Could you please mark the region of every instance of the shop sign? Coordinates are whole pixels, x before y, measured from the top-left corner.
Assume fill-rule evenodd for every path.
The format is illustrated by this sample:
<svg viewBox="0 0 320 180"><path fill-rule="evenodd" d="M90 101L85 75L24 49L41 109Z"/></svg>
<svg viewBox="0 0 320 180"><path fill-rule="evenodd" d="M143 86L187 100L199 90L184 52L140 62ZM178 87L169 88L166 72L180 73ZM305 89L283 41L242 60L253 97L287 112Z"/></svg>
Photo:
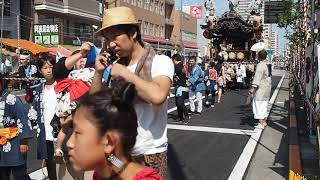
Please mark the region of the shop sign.
<svg viewBox="0 0 320 180"><path fill-rule="evenodd" d="M34 27L34 41L36 44L53 45L59 44L59 25L57 24L35 24Z"/></svg>

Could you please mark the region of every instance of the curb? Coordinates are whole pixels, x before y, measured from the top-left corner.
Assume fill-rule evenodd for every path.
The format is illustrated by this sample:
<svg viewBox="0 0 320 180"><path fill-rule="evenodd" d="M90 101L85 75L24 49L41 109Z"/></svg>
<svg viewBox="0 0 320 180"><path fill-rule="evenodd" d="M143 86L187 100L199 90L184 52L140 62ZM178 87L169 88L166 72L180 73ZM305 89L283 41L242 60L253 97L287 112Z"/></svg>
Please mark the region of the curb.
<svg viewBox="0 0 320 180"><path fill-rule="evenodd" d="M300 152L300 147L299 143L298 136L297 122L295 109L294 96L289 89L289 180L298 180L302 179L302 166ZM292 82L290 82L290 86L288 87L291 87Z"/></svg>

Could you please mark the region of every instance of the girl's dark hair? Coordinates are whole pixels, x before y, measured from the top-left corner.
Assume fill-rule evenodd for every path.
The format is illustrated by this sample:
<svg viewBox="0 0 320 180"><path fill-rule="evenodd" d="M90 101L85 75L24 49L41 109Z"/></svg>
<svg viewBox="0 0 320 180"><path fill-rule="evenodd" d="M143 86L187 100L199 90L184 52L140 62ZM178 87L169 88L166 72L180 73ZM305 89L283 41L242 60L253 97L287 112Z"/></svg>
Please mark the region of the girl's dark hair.
<svg viewBox="0 0 320 180"><path fill-rule="evenodd" d="M106 88L98 92L82 97L79 101L79 107L87 108L93 117L94 118L89 119L97 128L101 136L105 133L110 130L115 130L120 133L121 140L124 154L129 157L131 150L136 142L137 130L137 116L135 110L133 106L133 101L136 93L134 85L123 80L114 80L117 81L112 88Z"/></svg>

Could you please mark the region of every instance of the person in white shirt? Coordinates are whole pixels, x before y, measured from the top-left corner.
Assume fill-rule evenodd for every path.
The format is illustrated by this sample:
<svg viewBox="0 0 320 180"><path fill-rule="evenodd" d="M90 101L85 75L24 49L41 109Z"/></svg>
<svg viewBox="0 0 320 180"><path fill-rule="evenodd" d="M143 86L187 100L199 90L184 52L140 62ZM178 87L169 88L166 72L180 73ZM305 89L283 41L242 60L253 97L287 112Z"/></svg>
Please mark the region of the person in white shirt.
<svg viewBox="0 0 320 180"><path fill-rule="evenodd" d="M146 43L141 40L141 32L134 14L130 8L126 7L118 7L105 10L103 18L102 27L98 32L105 38L107 47L117 55L117 63L113 63L110 73L111 79L115 79L119 78L134 84L137 92L136 100L133 104L137 114L138 120L138 133L135 145L131 153L134 159L159 171L162 176L166 177L167 161L167 114L167 99L172 83L174 71L174 67L173 63L169 57L164 55L156 55L150 44ZM91 94L102 89L102 78L104 70L110 65L109 56L111 54L105 51L96 59L95 66L95 74L90 91Z"/></svg>
<svg viewBox="0 0 320 180"><path fill-rule="evenodd" d="M38 159L45 159L49 180L57 180L56 165L54 158L54 143L53 128L51 124L55 116L55 110L57 103L57 97L54 88L54 86L56 83L52 73L52 69L55 63L55 58L46 57L48 58L38 59L38 69L40 70L41 76L45 78L45 82L41 83L34 87L34 90L32 91L33 97L31 105L29 110L28 117L33 127L37 132L38 150Z"/></svg>

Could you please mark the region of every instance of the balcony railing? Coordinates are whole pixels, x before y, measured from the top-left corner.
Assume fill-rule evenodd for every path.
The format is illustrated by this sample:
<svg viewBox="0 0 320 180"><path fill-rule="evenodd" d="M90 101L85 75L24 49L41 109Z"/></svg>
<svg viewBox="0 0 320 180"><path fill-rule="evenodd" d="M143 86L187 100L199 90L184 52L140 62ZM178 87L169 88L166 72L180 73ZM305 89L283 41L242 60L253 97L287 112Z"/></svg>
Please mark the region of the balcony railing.
<svg viewBox="0 0 320 180"><path fill-rule="evenodd" d="M175 1L173 0L165 0L165 3L168 4L174 5L175 3Z"/></svg>
<svg viewBox="0 0 320 180"><path fill-rule="evenodd" d="M87 19L93 20L100 21L101 19L99 12L99 2L95 0L87 0L83 1L75 0L65 0L61 1L57 0L35 0L35 9L38 10L45 10L53 12L61 13L66 14L77 16L80 16Z"/></svg>

